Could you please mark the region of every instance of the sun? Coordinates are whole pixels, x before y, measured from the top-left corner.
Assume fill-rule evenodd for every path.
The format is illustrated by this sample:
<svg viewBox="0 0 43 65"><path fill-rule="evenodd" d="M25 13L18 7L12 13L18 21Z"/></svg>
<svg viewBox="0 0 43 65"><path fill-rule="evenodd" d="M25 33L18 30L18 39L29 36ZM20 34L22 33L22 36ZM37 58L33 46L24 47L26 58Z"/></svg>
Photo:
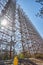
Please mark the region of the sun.
<svg viewBox="0 0 43 65"><path fill-rule="evenodd" d="M8 21L5 19L1 21L1 25L4 26L6 26Z"/></svg>

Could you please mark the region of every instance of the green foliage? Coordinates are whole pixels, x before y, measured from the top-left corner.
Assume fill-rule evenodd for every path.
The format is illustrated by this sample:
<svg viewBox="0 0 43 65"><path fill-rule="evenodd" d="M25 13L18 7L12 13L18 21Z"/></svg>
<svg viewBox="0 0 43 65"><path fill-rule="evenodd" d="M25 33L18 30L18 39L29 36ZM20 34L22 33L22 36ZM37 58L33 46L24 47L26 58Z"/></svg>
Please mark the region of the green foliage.
<svg viewBox="0 0 43 65"><path fill-rule="evenodd" d="M19 59L24 59L24 54L22 53L21 52L18 56Z"/></svg>
<svg viewBox="0 0 43 65"><path fill-rule="evenodd" d="M9 54L8 53L4 53L2 57L3 60L9 60L10 58Z"/></svg>
<svg viewBox="0 0 43 65"><path fill-rule="evenodd" d="M20 59L29 58L31 57L31 54L27 52L23 52L18 55L18 56Z"/></svg>
<svg viewBox="0 0 43 65"><path fill-rule="evenodd" d="M11 58L7 55L4 55L3 58L3 60L7 60Z"/></svg>

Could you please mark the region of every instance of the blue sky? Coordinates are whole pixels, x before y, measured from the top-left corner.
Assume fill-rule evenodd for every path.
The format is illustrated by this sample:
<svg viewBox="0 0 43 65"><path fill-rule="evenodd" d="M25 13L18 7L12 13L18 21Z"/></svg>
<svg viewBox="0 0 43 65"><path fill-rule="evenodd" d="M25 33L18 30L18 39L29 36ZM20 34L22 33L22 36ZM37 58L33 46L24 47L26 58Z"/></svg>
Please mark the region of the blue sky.
<svg viewBox="0 0 43 65"><path fill-rule="evenodd" d="M18 2L21 6L21 8L25 11L23 12L27 12L26 13L33 24L39 33L42 37L43 39L43 19L42 19L39 17L37 17L35 16L37 12L39 12L40 7L41 9L41 5L40 4L35 2L35 0L18 0Z"/></svg>

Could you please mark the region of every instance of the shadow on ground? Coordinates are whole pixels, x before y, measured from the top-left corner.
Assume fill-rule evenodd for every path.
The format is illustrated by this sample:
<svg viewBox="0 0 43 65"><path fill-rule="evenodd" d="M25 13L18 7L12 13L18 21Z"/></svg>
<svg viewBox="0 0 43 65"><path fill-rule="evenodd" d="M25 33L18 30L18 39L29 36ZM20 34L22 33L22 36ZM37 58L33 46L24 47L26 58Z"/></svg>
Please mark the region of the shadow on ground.
<svg viewBox="0 0 43 65"><path fill-rule="evenodd" d="M37 64L33 62L29 59L19 59L19 65L37 65Z"/></svg>

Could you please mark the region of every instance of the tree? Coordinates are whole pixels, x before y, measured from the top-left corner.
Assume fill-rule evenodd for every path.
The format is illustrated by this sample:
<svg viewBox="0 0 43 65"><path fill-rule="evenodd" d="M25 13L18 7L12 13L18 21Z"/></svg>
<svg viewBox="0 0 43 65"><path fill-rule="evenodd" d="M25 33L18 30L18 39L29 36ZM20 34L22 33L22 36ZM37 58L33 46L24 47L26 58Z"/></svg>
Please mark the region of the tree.
<svg viewBox="0 0 43 65"><path fill-rule="evenodd" d="M39 11L36 16L38 16L42 18L43 18L43 0L36 0L34 1L41 4L41 7Z"/></svg>

